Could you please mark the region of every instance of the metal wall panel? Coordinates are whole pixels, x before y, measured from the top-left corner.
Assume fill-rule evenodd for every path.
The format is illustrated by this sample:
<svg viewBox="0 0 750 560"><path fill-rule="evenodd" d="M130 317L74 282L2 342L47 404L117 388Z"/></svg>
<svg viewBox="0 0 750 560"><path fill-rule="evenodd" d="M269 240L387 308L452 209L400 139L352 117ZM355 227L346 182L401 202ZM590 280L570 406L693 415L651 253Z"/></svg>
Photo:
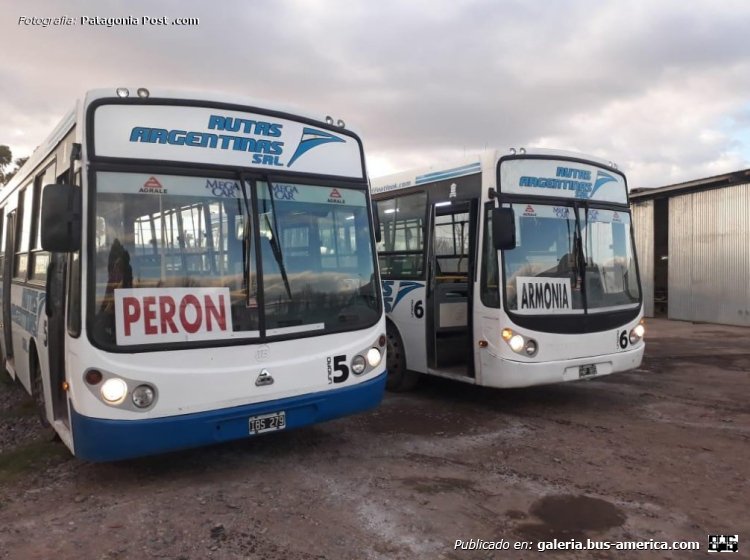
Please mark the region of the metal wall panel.
<svg viewBox="0 0 750 560"><path fill-rule="evenodd" d="M746 326L750 326L750 185L745 184L673 197L669 201L669 318Z"/></svg>
<svg viewBox="0 0 750 560"><path fill-rule="evenodd" d="M654 313L654 227L653 210L654 204L653 199L632 204L632 217L635 243L639 269L644 309L644 316L653 317Z"/></svg>

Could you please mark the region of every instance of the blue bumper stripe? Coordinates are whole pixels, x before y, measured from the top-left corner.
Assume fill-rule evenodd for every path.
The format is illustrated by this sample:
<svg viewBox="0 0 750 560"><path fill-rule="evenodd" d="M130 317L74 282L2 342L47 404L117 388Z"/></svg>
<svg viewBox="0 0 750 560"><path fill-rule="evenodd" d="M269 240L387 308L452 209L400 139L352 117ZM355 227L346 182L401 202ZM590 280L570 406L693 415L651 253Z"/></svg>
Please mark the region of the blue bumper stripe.
<svg viewBox="0 0 750 560"><path fill-rule="evenodd" d="M78 458L91 461L112 461L201 446L245 437L249 437L248 417L271 412L285 411L287 429L300 427L344 416L373 408L381 402L387 375L383 373L376 378L348 387L306 395L206 412L160 418L129 421L94 418L81 415L75 409L71 409L75 454Z"/></svg>

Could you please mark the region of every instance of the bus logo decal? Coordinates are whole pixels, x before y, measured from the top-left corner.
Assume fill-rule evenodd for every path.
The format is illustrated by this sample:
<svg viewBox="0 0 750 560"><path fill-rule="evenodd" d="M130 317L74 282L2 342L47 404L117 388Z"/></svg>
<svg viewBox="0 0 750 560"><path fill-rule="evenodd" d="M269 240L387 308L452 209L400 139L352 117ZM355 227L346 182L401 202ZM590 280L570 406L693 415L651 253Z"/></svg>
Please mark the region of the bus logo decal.
<svg viewBox="0 0 750 560"><path fill-rule="evenodd" d="M383 292L385 309L387 313L391 313L395 309L398 304L407 294L416 289L422 287L421 283L413 281L400 281L395 298L395 300L393 295L394 281L390 280L386 281L383 281Z"/></svg>
<svg viewBox="0 0 750 560"><path fill-rule="evenodd" d="M273 184L273 195L276 200L296 200L295 197L299 191L296 185L282 184Z"/></svg>
<svg viewBox="0 0 750 560"><path fill-rule="evenodd" d="M308 151L320 145L332 142L345 142L345 140L328 132L312 128L304 127L302 135L298 147L286 167L291 167L298 158Z"/></svg>
<svg viewBox="0 0 750 560"><path fill-rule="evenodd" d="M143 185L139 191L140 193L159 194L167 194L167 189L163 188L162 184L154 177L152 175Z"/></svg>
<svg viewBox="0 0 750 560"><path fill-rule="evenodd" d="M537 215L535 210L533 206L529 204L526 208L523 214L525 216L533 217Z"/></svg>
<svg viewBox="0 0 750 560"><path fill-rule="evenodd" d="M237 198L237 195L241 189L235 181L215 180L208 179L205 186L206 189L210 189L213 196L227 198Z"/></svg>
<svg viewBox="0 0 750 560"><path fill-rule="evenodd" d="M345 201L337 188L333 188L330 193L327 202L337 204L345 204Z"/></svg>
<svg viewBox="0 0 750 560"><path fill-rule="evenodd" d="M616 181L616 178L608 173L602 171L598 171L593 189L592 189L587 198L591 198L598 189L609 182Z"/></svg>

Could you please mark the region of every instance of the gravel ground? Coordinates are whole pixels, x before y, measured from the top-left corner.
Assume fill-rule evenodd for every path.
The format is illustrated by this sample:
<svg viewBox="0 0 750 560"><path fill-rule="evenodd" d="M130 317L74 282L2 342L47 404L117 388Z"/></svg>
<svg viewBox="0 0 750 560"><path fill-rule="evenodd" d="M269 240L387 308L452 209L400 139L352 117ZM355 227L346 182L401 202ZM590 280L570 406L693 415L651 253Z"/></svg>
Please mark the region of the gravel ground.
<svg viewBox="0 0 750 560"><path fill-rule="evenodd" d="M642 369L586 382L510 391L489 390L437 379L425 379L414 393L386 396L382 406L373 412L295 431L283 432L225 445L112 464L91 464L76 460L37 423L33 407L14 384L0 383L0 559L249 558L253 559L526 558L549 555L566 558L705 558L708 533L739 534L741 555L750 548L748 465L750 461L750 329L650 320L646 354ZM540 553L537 548L556 539L559 544L630 541L698 541L700 552L668 551L556 550ZM507 541L509 551L454 550L455 540ZM513 551L513 546L531 546L529 552Z"/></svg>

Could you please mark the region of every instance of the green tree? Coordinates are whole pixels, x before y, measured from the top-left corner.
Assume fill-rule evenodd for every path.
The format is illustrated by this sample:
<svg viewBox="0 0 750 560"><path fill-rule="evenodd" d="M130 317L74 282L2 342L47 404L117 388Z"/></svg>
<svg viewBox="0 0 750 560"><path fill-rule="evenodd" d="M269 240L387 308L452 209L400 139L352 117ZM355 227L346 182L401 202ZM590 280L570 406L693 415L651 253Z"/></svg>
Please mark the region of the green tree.
<svg viewBox="0 0 750 560"><path fill-rule="evenodd" d="M0 183L4 184L6 183L5 176L5 169L11 164L12 160L12 153L8 145L0 145Z"/></svg>
<svg viewBox="0 0 750 560"><path fill-rule="evenodd" d="M25 164L29 157L26 157L13 159L11 149L6 145L0 145L0 185L4 185L8 183L20 168ZM5 170L12 164L16 167L6 172Z"/></svg>

